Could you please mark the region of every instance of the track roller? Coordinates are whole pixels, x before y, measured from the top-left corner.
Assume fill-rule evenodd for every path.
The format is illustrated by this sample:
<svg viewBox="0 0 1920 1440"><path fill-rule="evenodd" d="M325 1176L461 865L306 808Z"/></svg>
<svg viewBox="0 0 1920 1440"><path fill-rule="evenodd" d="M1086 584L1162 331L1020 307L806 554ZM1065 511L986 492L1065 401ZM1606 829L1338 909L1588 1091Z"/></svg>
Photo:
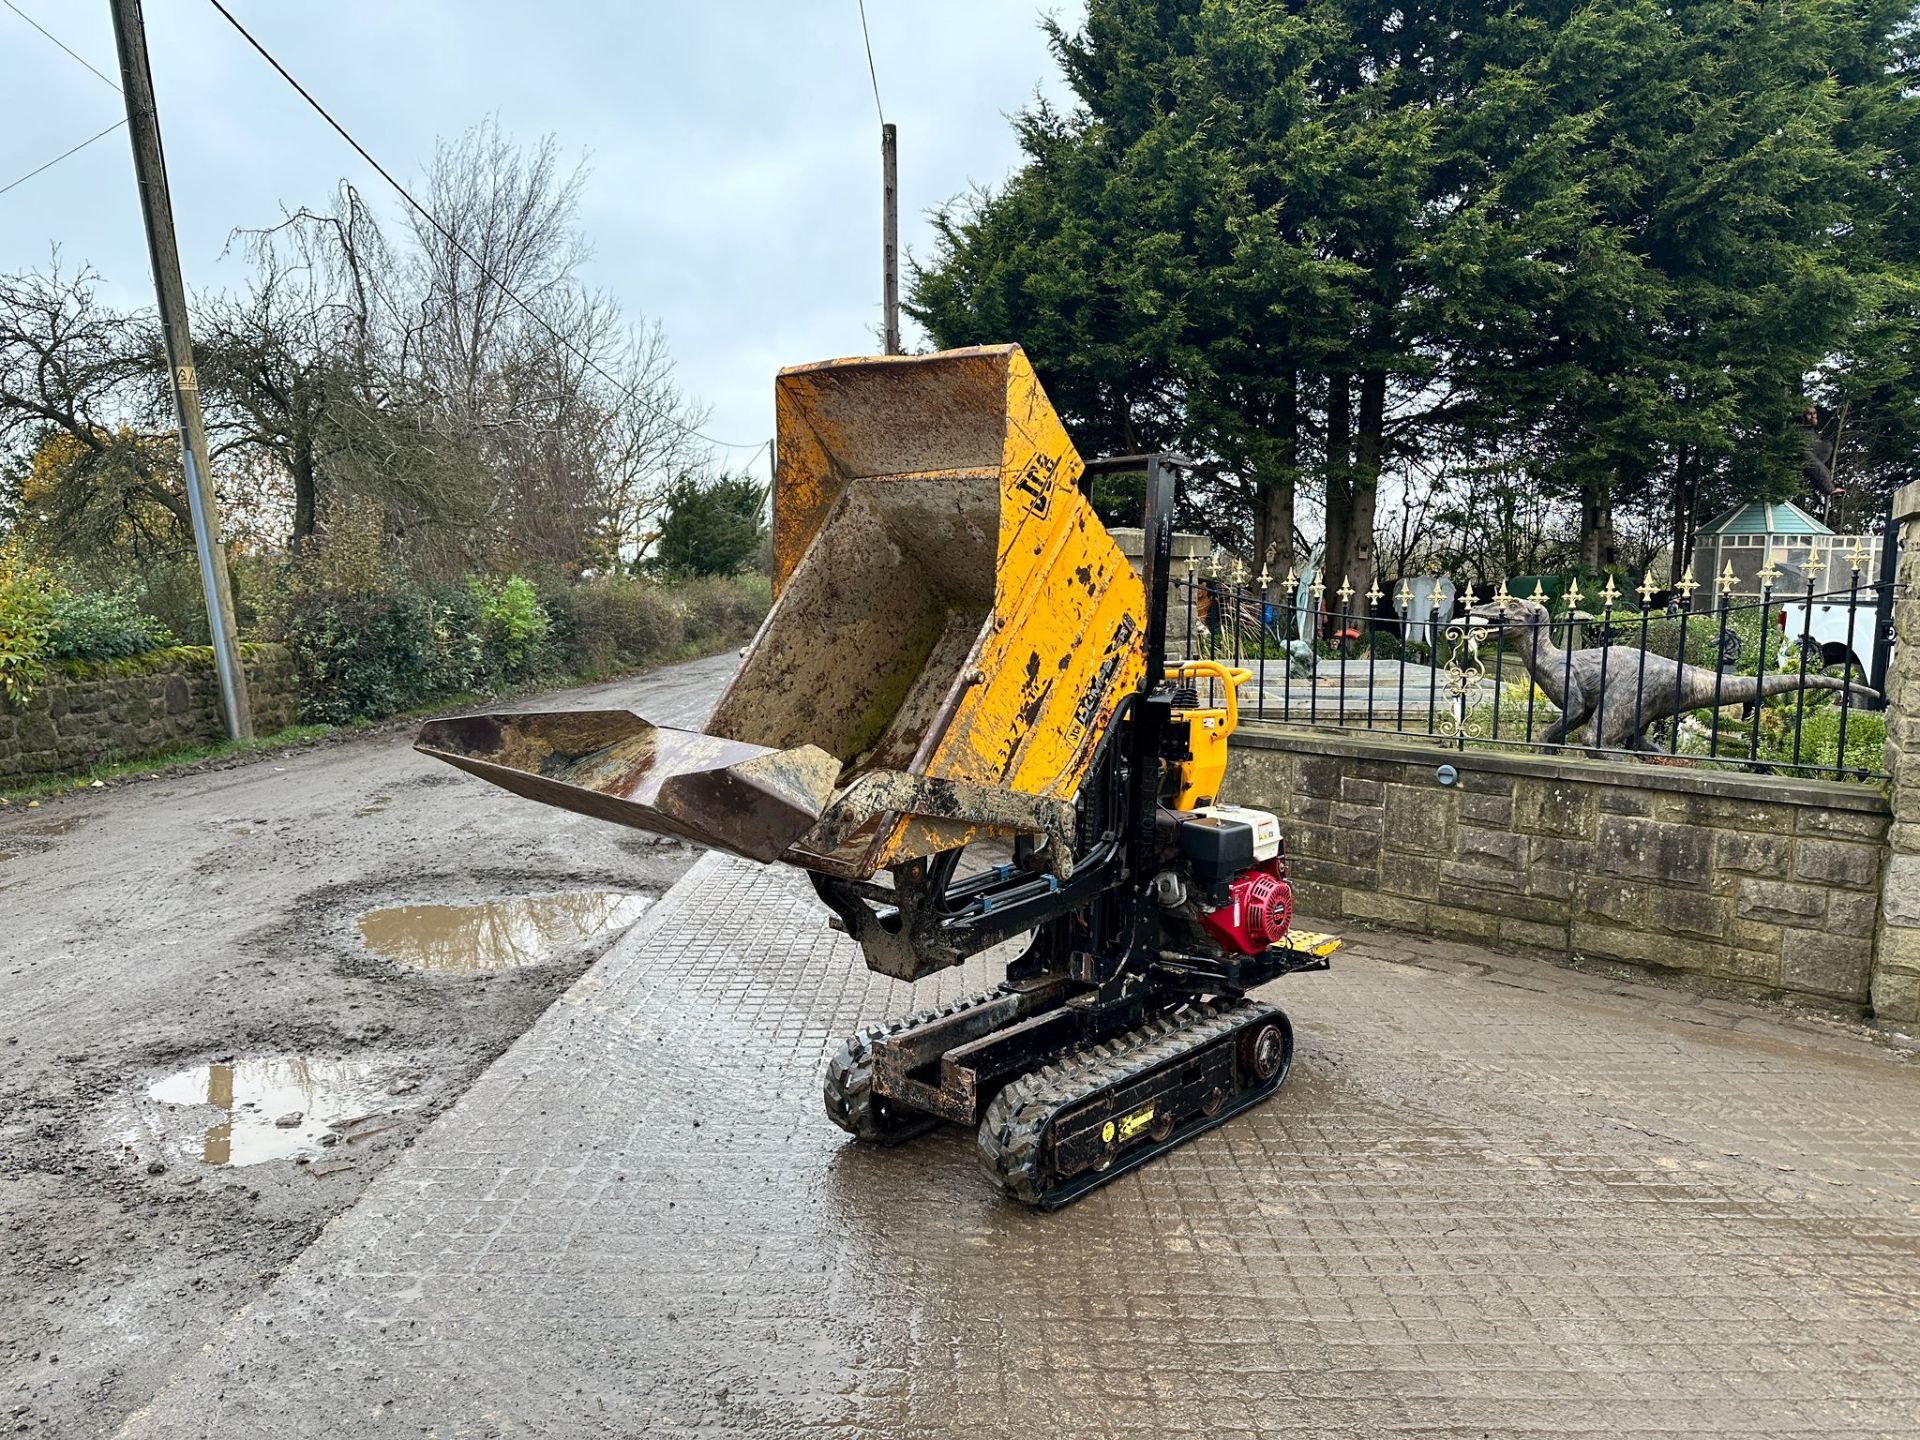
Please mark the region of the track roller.
<svg viewBox="0 0 1920 1440"><path fill-rule="evenodd" d="M1037 1208L1054 1209L1137 1167L1271 1095L1286 1078L1294 1052L1291 1025L1281 1010L1242 999L1198 1003L1101 1044L1082 1049L1006 1086L990 1105L977 1135L986 1174L1006 1193Z"/></svg>

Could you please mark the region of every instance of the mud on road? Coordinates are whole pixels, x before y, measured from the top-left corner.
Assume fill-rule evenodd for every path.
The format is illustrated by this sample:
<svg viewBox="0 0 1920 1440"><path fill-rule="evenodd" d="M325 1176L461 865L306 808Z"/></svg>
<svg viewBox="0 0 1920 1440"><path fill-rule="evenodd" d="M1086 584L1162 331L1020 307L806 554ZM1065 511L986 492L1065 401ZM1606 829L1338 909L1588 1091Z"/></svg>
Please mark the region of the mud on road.
<svg viewBox="0 0 1920 1440"><path fill-rule="evenodd" d="M245 1305L631 922L644 897L658 895L693 862L692 849L524 802L413 753L410 727L208 769L159 775L0 814L0 1367L0 1434L109 1435L216 1326ZM630 706L664 723L698 726L736 663L729 654L525 703L527 707ZM452 949L420 939L449 912L413 910L362 933L361 916L387 907L479 905L499 898L578 895L584 898L454 915ZM463 972L454 961L469 943L486 952L486 967ZM387 959L368 949L367 937L402 937Z"/></svg>

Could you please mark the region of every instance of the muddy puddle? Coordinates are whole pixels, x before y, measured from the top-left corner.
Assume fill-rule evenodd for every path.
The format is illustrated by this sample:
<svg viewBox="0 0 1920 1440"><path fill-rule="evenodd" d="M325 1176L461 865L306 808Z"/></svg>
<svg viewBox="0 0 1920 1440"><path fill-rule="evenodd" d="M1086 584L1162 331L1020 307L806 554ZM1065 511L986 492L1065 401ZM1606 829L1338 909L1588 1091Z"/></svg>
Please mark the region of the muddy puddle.
<svg viewBox="0 0 1920 1440"><path fill-rule="evenodd" d="M43 836L56 837L70 833L87 822L88 816L77 815L54 820L49 820L25 827L28 833Z"/></svg>
<svg viewBox="0 0 1920 1440"><path fill-rule="evenodd" d="M148 1087L150 1098L175 1107L210 1107L221 1113L197 1137L181 1140L178 1149L212 1166L243 1166L304 1155L317 1157L370 1129L391 1106L378 1067L368 1062L282 1055L200 1065L173 1074Z"/></svg>
<svg viewBox="0 0 1920 1440"><path fill-rule="evenodd" d="M367 912L358 918L359 934L370 952L393 963L420 970L448 973L494 972L542 964L570 945L632 924L652 902L648 895L592 890L500 899L469 905L426 904L391 907Z"/></svg>

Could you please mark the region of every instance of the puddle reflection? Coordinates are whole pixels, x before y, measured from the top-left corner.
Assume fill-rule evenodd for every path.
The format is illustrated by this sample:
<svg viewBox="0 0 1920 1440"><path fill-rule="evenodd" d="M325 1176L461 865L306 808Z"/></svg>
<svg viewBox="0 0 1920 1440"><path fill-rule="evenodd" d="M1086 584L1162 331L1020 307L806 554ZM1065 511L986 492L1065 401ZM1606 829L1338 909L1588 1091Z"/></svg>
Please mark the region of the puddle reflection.
<svg viewBox="0 0 1920 1440"><path fill-rule="evenodd" d="M359 933L368 949L385 959L417 969L439 972L500 971L543 963L562 947L634 922L651 903L648 896L616 892L571 892L539 896L508 898L471 905L421 904L368 911L358 919Z"/></svg>
<svg viewBox="0 0 1920 1440"><path fill-rule="evenodd" d="M196 1066L169 1076L148 1088L151 1098L176 1106L213 1106L225 1117L205 1131L198 1144L189 1147L206 1164L243 1166L321 1152L321 1137L342 1123L383 1108L384 1097L374 1064L286 1055Z"/></svg>

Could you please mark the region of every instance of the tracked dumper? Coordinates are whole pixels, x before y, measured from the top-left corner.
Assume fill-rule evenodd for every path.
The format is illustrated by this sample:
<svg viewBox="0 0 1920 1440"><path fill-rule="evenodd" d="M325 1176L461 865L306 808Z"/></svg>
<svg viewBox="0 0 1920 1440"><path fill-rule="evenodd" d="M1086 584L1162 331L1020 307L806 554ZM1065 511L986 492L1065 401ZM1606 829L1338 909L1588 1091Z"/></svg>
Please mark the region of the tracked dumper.
<svg viewBox="0 0 1920 1440"><path fill-rule="evenodd" d="M1175 459L1152 455L1082 463L1018 346L802 365L778 375L773 538L775 603L702 733L657 726L626 710L474 715L431 721L417 748L527 797L762 861L798 866L875 972L914 982L995 946L1023 942L992 991L848 1038L824 1076L827 1115L860 1141L896 1145L945 1122L976 1126L985 1170L1005 1192L1035 1207L1056 1208L1272 1095L1288 1074L1294 1043L1287 1015L1248 993L1285 973L1326 968L1334 939L1293 933L1283 848L1274 816L1219 803L1244 669L1164 656ZM1143 574L1137 574L1096 517L1085 491L1095 473L1145 472Z"/></svg>

